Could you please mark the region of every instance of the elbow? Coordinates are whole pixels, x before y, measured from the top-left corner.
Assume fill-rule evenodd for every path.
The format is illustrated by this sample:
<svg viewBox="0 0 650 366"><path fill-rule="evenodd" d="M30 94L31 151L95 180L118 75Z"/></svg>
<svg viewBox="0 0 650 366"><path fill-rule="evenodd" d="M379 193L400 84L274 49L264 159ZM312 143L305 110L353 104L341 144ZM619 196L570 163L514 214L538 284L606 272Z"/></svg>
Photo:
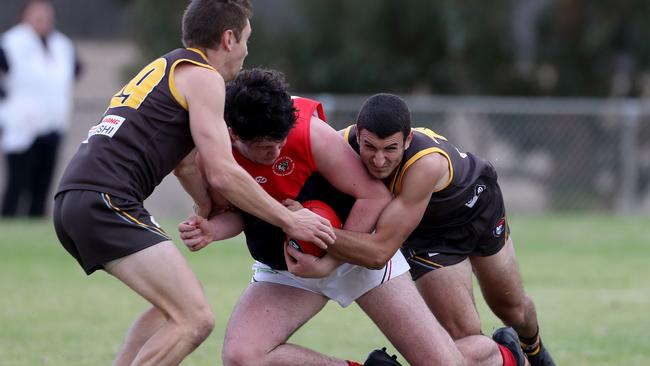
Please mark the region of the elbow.
<svg viewBox="0 0 650 366"><path fill-rule="evenodd" d="M227 189L229 186L228 181L229 183L228 174L220 173L216 173L214 174L209 174L207 178L208 184L209 184L211 188L215 189L220 192Z"/></svg>
<svg viewBox="0 0 650 366"><path fill-rule="evenodd" d="M173 170L173 173L176 177L181 178L186 177L194 173L194 167L193 165L182 162Z"/></svg>
<svg viewBox="0 0 650 366"><path fill-rule="evenodd" d="M376 270L382 269L389 261L392 257L394 255L387 253L376 252L376 254L368 258L368 261L365 266L368 268Z"/></svg>
<svg viewBox="0 0 650 366"><path fill-rule="evenodd" d="M236 181L236 175L234 167L226 164L221 164L223 165L213 167L213 168L206 172L206 179L211 188L215 189L220 192L227 191Z"/></svg>

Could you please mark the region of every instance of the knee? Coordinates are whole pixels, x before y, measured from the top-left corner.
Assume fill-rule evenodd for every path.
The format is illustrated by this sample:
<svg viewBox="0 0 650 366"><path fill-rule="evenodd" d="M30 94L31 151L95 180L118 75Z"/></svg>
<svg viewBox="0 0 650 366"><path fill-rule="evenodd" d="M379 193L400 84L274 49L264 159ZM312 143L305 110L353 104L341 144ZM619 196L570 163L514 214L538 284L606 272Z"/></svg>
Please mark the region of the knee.
<svg viewBox="0 0 650 366"><path fill-rule="evenodd" d="M197 346L201 344L211 333L214 328L214 316L208 305L203 309L194 311L181 323L188 341Z"/></svg>
<svg viewBox="0 0 650 366"><path fill-rule="evenodd" d="M261 357L257 357L254 352L254 349L249 345L238 342L237 343L226 340L222 350L222 360L224 366L240 366L251 365L259 363Z"/></svg>
<svg viewBox="0 0 650 366"><path fill-rule="evenodd" d="M452 338L452 339L456 340L470 336L475 335L480 335L481 333L480 322L463 321L461 318L459 321L456 321L445 324L445 328Z"/></svg>
<svg viewBox="0 0 650 366"><path fill-rule="evenodd" d="M524 325L527 321L528 314L534 313L534 305L531 299L525 294L524 294L522 298L517 301L509 301L503 304L498 311L495 311L496 315L507 325L512 326L516 328Z"/></svg>

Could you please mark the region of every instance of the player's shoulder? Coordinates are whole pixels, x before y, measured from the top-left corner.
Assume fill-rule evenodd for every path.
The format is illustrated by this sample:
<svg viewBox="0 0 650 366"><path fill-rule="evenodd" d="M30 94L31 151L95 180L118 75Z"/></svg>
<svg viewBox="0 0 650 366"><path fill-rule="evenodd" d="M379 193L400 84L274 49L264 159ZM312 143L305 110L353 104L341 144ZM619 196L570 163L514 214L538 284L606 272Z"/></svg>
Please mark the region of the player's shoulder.
<svg viewBox="0 0 650 366"><path fill-rule="evenodd" d="M446 157L438 153L430 153L420 156L415 159L405 162L403 181L413 184L431 186L436 184L440 179L444 177L449 169L449 162Z"/></svg>
<svg viewBox="0 0 650 366"><path fill-rule="evenodd" d="M173 75L173 82L181 93L186 97L198 94L209 94L214 93L221 94L225 94L225 81L221 75L213 70L190 63L182 63L177 65Z"/></svg>

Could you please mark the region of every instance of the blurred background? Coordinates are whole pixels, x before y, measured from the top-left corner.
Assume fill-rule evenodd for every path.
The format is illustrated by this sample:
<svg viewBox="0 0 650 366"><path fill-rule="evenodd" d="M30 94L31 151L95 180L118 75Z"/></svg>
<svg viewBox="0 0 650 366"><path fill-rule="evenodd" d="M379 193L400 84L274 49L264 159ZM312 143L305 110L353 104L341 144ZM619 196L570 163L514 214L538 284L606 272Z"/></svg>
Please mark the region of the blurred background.
<svg viewBox="0 0 650 366"><path fill-rule="evenodd" d="M432 128L462 148L490 159L497 169L510 213L542 213L554 211L581 211L633 214L650 212L650 3L646 0L602 1L572 0L498 0L488 3L475 0L411 0L404 2L389 0L254 0L253 34L245 67L263 66L284 71L294 94L317 97L324 103L331 124L339 129L352 123L362 101L370 94L386 91L404 96L412 109L414 124ZM144 63L180 45L180 21L186 2L175 0L53 0L57 16L57 28L73 40L84 71L75 87L73 115L58 158L54 183L81 141L106 108L108 100ZM173 177L168 177L146 204L154 215L176 217L191 205ZM19 21L22 0L4 0L0 17L0 30L4 31ZM5 182L5 167L0 166L0 182Z"/></svg>

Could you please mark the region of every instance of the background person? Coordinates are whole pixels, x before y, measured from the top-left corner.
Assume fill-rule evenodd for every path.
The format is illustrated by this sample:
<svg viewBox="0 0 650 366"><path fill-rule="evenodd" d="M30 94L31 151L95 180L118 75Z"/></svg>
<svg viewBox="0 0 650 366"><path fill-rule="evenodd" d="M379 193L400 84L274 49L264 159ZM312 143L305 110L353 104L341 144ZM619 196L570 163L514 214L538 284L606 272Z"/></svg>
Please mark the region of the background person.
<svg viewBox="0 0 650 366"><path fill-rule="evenodd" d="M0 124L3 128L1 144L6 158L7 179L0 212L3 217L12 217L25 214L31 217L41 217L45 215L59 147L68 126L72 104L72 95L75 78L79 76L81 68L72 43L65 35L55 29L55 13L52 3L47 0L31 0L26 3L22 17L22 22L4 33L0 41L0 73L4 74L3 90L6 98L0 102Z"/></svg>

